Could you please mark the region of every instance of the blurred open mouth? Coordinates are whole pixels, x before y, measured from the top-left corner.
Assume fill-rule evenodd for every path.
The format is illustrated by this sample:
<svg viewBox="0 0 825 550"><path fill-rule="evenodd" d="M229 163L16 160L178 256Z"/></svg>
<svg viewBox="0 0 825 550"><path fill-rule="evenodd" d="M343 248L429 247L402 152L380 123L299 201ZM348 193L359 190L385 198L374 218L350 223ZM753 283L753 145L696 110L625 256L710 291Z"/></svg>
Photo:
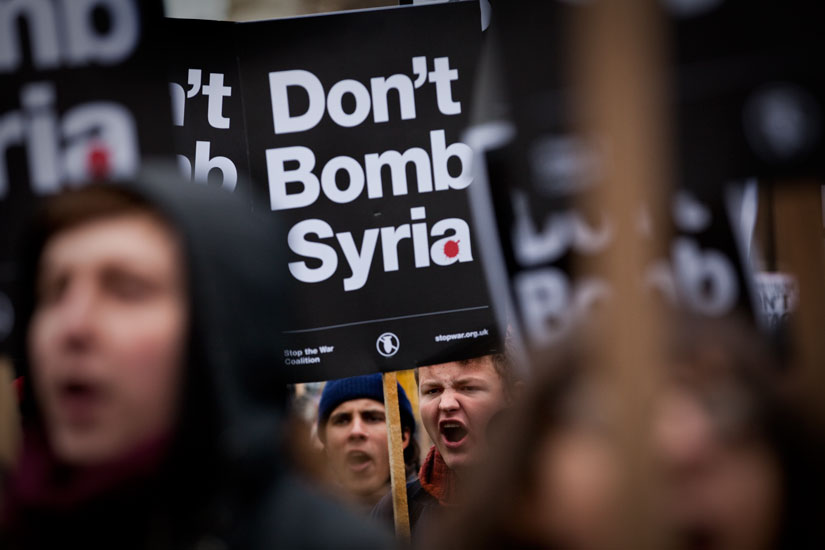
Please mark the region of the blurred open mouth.
<svg viewBox="0 0 825 550"><path fill-rule="evenodd" d="M92 421L95 417L97 411L103 401L104 393L99 385L87 382L77 381L70 381L59 385L57 396L58 406L62 415L72 423L82 423Z"/></svg>
<svg viewBox="0 0 825 550"><path fill-rule="evenodd" d="M711 527L696 525L679 530L679 543L677 547L680 550L715 550L721 548L719 542L719 538Z"/></svg>
<svg viewBox="0 0 825 550"><path fill-rule="evenodd" d="M371 455L362 451L350 451L346 456L346 462L348 467L355 472L360 472L366 470L373 462Z"/></svg>
<svg viewBox="0 0 825 550"><path fill-rule="evenodd" d="M465 425L458 421L442 421L439 425L439 432L445 445L449 448L456 448L462 445L465 441L469 433Z"/></svg>

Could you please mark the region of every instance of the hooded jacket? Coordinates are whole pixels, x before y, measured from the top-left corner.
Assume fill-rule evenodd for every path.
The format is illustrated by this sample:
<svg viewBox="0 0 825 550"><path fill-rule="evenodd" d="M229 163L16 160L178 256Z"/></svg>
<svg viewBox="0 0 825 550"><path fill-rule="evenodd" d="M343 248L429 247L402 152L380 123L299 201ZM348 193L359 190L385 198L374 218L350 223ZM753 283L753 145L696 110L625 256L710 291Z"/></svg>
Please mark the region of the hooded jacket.
<svg viewBox="0 0 825 550"><path fill-rule="evenodd" d="M189 297L189 342L177 428L168 441L150 442L132 456L89 472L67 471L49 460L36 401L29 382L24 391L24 451L18 471L9 479L5 514L6 547L50 547L63 546L123 548L384 548L388 540L342 509L313 492L291 473L283 457L283 422L286 387L278 366L282 365L281 330L290 307L282 290L286 267L281 249L284 238L270 216L255 216L251 211L251 201L214 187L180 181L175 170L165 166L146 169L135 181L121 185L123 189L147 202L177 231L184 251ZM21 327L27 327L34 307L34 283L38 260L45 242L43 228L35 223L22 252L22 288L18 303ZM30 376L23 329L14 345L16 367L20 376ZM54 478L69 478L55 485Z"/></svg>

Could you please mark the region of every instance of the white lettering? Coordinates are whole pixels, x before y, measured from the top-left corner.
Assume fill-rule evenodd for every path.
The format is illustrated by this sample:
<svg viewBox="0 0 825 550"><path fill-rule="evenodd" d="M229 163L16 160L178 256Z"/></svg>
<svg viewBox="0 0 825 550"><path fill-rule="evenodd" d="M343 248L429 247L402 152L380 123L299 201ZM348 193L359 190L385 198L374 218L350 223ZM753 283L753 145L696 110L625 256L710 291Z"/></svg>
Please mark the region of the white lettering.
<svg viewBox="0 0 825 550"><path fill-rule="evenodd" d="M210 142L206 141L196 141L196 147L193 178L195 182L202 183L207 183L209 178L209 174L213 169L218 170L221 174L223 188L229 191L233 191L237 183L237 170L234 164L229 158L222 156L210 157Z"/></svg>
<svg viewBox="0 0 825 550"><path fill-rule="evenodd" d="M318 179L311 171L315 165L315 156L309 148L299 146L266 150L266 157L271 209L278 210L304 207L314 203L320 195L320 184ZM299 193L287 193L287 185L291 182L297 182L302 184L303 188ZM285 164L290 161L298 161L298 167L293 170L285 170Z"/></svg>
<svg viewBox="0 0 825 550"><path fill-rule="evenodd" d="M714 250L701 251L696 243L687 238L677 238L673 245L673 263L679 290L685 301L686 305L695 311L705 315L717 316L729 313L737 301L738 287L734 270L729 259L719 252Z"/></svg>
<svg viewBox="0 0 825 550"><path fill-rule="evenodd" d="M350 291L359 289L363 287L367 280L379 235L379 229L374 228L365 230L360 253L356 248L351 232L339 233L336 235L349 266L352 274L350 277L345 278L343 282L345 291Z"/></svg>
<svg viewBox="0 0 825 550"><path fill-rule="evenodd" d="M472 178L469 163L472 152L467 145L456 141L447 148L443 129L430 132L433 151L432 165L426 151L420 148L411 148L402 153L392 150L364 155L365 171L355 159L344 156L334 157L322 168L320 181L313 171L316 161L315 155L309 148L298 146L269 149L266 153L271 209L278 210L304 207L314 203L319 197L322 190L329 199L337 203L348 203L358 198L366 186L368 198L372 199L384 197L384 168L389 167L392 196L403 196L408 194L407 168L411 163L415 168L418 193L433 192L433 180L431 168L435 170L435 190L463 189L471 184ZM446 166L450 157L459 157L462 172L456 177L450 176ZM349 175L349 183L345 189L340 189L337 184L337 173L343 170ZM287 192L287 184L291 182L299 182L304 186L300 192ZM287 170L287 163L297 163L297 167Z"/></svg>
<svg viewBox="0 0 825 550"><path fill-rule="evenodd" d="M346 79L338 82L331 88L327 100L327 108L330 116L334 122L343 127L354 127L364 122L369 114L371 107L370 93L364 85L355 80L350 79ZM352 113L345 112L342 105L343 97L347 94L352 95L355 101L355 107Z"/></svg>
<svg viewBox="0 0 825 550"><path fill-rule="evenodd" d="M323 167L321 178L321 186L326 196L334 202L341 204L351 202L361 194L365 184L365 175L359 163L350 157L344 156L340 156L332 159ZM346 172L349 180L346 189L342 190L338 187L336 180L336 175L342 170Z"/></svg>
<svg viewBox="0 0 825 550"><path fill-rule="evenodd" d="M408 191L406 168L410 162L415 166L418 185L418 189L420 193L432 191L432 182L430 160L428 154L421 148L414 147L407 150L402 154L397 151L390 150L380 154L367 154L365 158L369 198L379 198L383 196L383 185L382 170L383 166L389 166L392 185L392 195L397 196L406 195Z"/></svg>
<svg viewBox="0 0 825 550"><path fill-rule="evenodd" d="M210 73L209 83L203 86L203 93L208 97L207 116L209 124L213 127L219 129L226 129L230 128L230 119L223 115L223 99L232 95L232 88L228 86L224 86L224 75L219 73Z"/></svg>
<svg viewBox="0 0 825 550"><path fill-rule="evenodd" d="M435 189L440 190L454 189L458 190L467 188L472 182L471 160L473 155L471 148L465 144L458 141L446 147L445 130L435 130L430 132ZM450 175L448 168L448 160L454 156L460 160L461 170L458 176L454 177Z"/></svg>
<svg viewBox="0 0 825 550"><path fill-rule="evenodd" d="M321 266L311 269L304 261L290 262L288 266L290 273L299 281L309 283L321 282L332 276L337 269L338 257L333 247L322 243L307 241L306 236L313 233L322 239L330 238L334 235L332 229L324 220L310 219L297 223L289 232L287 238L289 247L291 251L302 256L321 260Z"/></svg>
<svg viewBox="0 0 825 550"><path fill-rule="evenodd" d="M459 218L448 218L435 223L431 229L431 236L444 236L448 231L452 231L452 235L438 240L432 245L430 253L434 263L444 266L459 262L473 261L470 237L470 230L467 222Z"/></svg>
<svg viewBox="0 0 825 550"><path fill-rule="evenodd" d="M289 70L269 73L270 93L272 108L274 133L280 134L306 131L316 126L323 117L325 109L325 99L323 86L320 81L313 73L303 70ZM308 96L309 104L305 113L298 115L292 115L289 108L288 87L301 87Z"/></svg>
<svg viewBox="0 0 825 550"><path fill-rule="evenodd" d="M461 103L453 100L452 95L451 82L459 79L458 70L449 68L449 57L434 58L434 70L428 74L428 81L435 84L437 99L437 104L441 113L445 115L456 115L461 113Z"/></svg>
<svg viewBox="0 0 825 550"><path fill-rule="evenodd" d="M139 15L137 11L137 2L130 0L63 0L63 15L66 19L68 42L67 55L71 65L80 66L92 61L104 64L115 64L127 58L135 48L140 38ZM105 9L109 19L109 25L105 35L99 34L93 23L92 11L101 8Z"/></svg>
<svg viewBox="0 0 825 550"><path fill-rule="evenodd" d="M373 108L373 118L375 123L389 122L388 96L389 89L395 89L398 93L401 119L406 120L415 119L416 115L415 101L413 84L408 76L401 74L396 74L387 78L375 77L370 80Z"/></svg>

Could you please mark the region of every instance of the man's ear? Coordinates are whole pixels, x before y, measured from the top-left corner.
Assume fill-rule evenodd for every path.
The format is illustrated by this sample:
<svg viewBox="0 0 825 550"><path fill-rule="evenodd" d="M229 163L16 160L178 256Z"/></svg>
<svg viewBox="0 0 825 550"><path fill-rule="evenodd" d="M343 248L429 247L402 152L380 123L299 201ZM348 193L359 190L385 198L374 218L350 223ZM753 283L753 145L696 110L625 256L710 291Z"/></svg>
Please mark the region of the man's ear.
<svg viewBox="0 0 825 550"><path fill-rule="evenodd" d="M325 430L326 426L326 422L320 424L316 424L315 433L318 439L325 448L326 444L325 437L326 435Z"/></svg>
<svg viewBox="0 0 825 550"><path fill-rule="evenodd" d="M410 428L402 428L402 445L403 449L407 448L410 442L411 438L411 432Z"/></svg>

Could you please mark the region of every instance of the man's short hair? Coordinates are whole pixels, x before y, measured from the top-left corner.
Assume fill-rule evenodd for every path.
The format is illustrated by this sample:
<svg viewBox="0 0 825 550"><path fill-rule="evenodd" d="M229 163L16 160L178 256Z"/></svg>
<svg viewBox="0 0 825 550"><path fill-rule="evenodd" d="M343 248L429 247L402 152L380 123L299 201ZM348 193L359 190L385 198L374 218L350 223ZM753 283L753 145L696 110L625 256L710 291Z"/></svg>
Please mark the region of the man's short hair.
<svg viewBox="0 0 825 550"><path fill-rule="evenodd" d="M158 213L156 207L149 203L145 199L114 184L91 184L73 191L61 194L46 200L39 214L39 220L44 231L40 236L45 241L57 234L94 220L134 214L148 214L157 217L158 221L167 224L166 220Z"/></svg>
<svg viewBox="0 0 825 550"><path fill-rule="evenodd" d="M457 361L460 365L468 365L478 361L486 357L490 357L494 370L502 382L505 393L508 397L511 396L517 381L514 364L510 354L506 352L502 352L485 356ZM426 368L426 366L415 368L415 379L417 384L419 384L419 368Z"/></svg>

